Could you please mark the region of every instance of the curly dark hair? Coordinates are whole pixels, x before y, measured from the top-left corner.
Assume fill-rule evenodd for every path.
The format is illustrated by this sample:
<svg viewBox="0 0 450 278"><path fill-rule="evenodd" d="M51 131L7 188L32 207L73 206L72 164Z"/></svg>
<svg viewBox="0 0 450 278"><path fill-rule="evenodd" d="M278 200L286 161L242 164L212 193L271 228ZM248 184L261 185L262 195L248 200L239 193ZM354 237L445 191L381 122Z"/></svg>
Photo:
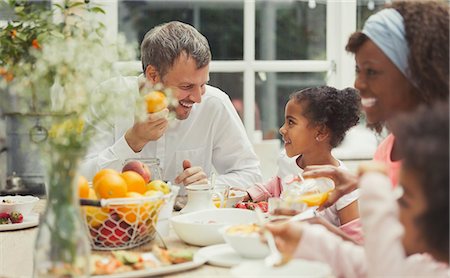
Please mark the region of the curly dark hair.
<svg viewBox="0 0 450 278"><path fill-rule="evenodd" d="M317 125L322 124L326 126L331 131L331 137L330 144L332 148L338 146L343 140L348 129L356 125L359 121L360 109L359 110L360 98L358 92L352 88L346 88L342 90L327 86L322 86L320 87L308 88L293 93L290 97L290 99L294 99L297 103L302 103L305 110L303 116L307 118L311 124Z"/></svg>
<svg viewBox="0 0 450 278"><path fill-rule="evenodd" d="M424 103L431 104L436 100L447 100L449 95L449 4L443 1L434 1L430 0L422 1L399 1L385 6L388 8L394 8L402 15L404 22L406 37L410 51L408 59L409 71L418 88L416 97ZM355 32L350 37L346 46L347 51L355 54L368 38L363 32Z"/></svg>
<svg viewBox="0 0 450 278"><path fill-rule="evenodd" d="M430 248L442 254L449 254L449 108L448 103L439 102L431 107L421 106L415 113L402 115L396 119L393 125L393 131L399 143L399 150L404 158L402 167L416 173L419 183L422 187L422 191L427 203L427 211L416 220Z"/></svg>

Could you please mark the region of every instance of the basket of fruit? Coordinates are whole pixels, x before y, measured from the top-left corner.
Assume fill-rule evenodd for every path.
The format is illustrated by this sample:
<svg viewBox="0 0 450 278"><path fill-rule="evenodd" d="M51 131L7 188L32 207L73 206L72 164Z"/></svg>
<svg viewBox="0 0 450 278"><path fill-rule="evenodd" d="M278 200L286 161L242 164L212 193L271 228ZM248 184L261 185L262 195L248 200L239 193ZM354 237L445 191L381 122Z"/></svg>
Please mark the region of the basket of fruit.
<svg viewBox="0 0 450 278"><path fill-rule="evenodd" d="M160 180L150 180L151 174L144 177L137 171L128 170L124 167L124 171L121 173L111 169L101 169L94 177L91 186L85 181L79 183L79 191L82 207L82 214L86 220L85 223L89 234L91 245L95 250L111 250L126 249L135 247L151 241L155 236L159 214L162 208L172 196L170 184Z"/></svg>

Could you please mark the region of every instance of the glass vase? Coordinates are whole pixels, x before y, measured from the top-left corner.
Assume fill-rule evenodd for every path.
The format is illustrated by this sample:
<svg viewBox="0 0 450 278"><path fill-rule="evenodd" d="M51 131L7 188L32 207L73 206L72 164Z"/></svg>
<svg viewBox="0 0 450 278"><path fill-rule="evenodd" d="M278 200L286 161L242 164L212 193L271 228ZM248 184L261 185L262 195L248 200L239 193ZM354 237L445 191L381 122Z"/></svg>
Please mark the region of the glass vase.
<svg viewBox="0 0 450 278"><path fill-rule="evenodd" d="M46 159L47 177L47 206L44 215L41 217L35 245L34 262L34 277L90 277L90 245L80 212L76 176L76 172L81 153L62 151L51 151L45 154Z"/></svg>

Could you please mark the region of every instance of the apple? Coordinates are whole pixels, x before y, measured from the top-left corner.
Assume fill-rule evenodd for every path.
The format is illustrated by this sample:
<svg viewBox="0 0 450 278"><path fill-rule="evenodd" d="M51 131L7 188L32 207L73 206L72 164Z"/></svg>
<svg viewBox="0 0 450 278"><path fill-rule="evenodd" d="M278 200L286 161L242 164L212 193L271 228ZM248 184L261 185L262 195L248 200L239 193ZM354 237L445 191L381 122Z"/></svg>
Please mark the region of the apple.
<svg viewBox="0 0 450 278"><path fill-rule="evenodd" d="M168 184L161 180L154 180L148 184L147 185L147 192L150 190L158 191L163 192L164 196L165 194L169 194L171 190Z"/></svg>
<svg viewBox="0 0 450 278"><path fill-rule="evenodd" d="M147 165L137 160L133 160L128 162L123 166L122 173L128 171L133 171L141 175L144 179L146 183L150 182L151 178L151 172Z"/></svg>

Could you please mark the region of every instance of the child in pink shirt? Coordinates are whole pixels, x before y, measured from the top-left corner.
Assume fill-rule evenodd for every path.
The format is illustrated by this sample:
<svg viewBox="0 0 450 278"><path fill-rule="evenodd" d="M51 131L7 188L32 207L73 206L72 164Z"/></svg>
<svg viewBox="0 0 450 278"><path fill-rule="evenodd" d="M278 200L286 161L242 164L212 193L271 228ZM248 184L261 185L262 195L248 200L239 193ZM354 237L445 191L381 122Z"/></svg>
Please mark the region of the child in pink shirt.
<svg viewBox="0 0 450 278"><path fill-rule="evenodd" d="M279 197L287 185L285 180L287 176L296 176L301 174L307 165L322 165L329 164L346 169L342 162L333 157L331 150L342 142L346 132L349 128L357 124L359 117L359 103L360 99L356 90L350 88L339 90L326 86L310 88L293 93L290 97L285 109L285 123L280 129L284 144L284 150L281 154L278 161L278 175L265 184L258 184L247 189L248 197L254 201L266 200L270 197ZM358 206L357 207L358 191L354 191L342 197L332 206L322 212L325 219L351 235L355 235L357 240L361 239L359 235L360 228Z"/></svg>
<svg viewBox="0 0 450 278"><path fill-rule="evenodd" d="M383 276L402 277L449 277L449 173L449 108L446 102L429 109L422 108L412 115L406 115L393 124L393 131L399 141L400 151L404 159L400 173L400 185L393 193L390 180L384 173L380 173L378 165L365 166L359 182L361 193L360 203L365 242L363 247L344 241L321 226L298 223L268 224L267 227L277 239L278 247L284 255L325 262L329 264L337 277L379 277Z"/></svg>

